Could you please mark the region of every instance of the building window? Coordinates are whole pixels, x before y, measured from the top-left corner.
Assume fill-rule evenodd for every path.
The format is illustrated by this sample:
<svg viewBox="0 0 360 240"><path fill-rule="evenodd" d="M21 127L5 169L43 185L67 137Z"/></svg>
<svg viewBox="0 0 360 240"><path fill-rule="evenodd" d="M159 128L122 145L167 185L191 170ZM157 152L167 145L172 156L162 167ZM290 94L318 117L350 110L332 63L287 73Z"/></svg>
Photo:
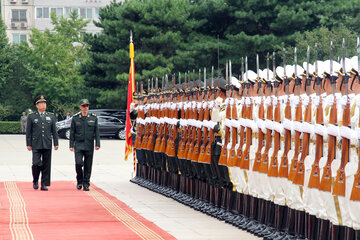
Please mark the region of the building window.
<svg viewBox="0 0 360 240"><path fill-rule="evenodd" d="M36 8L36 18L49 18L49 8Z"/></svg>
<svg viewBox="0 0 360 240"><path fill-rule="evenodd" d="M12 21L25 21L27 20L26 15L26 10L21 10L15 9L17 10L12 10Z"/></svg>
<svg viewBox="0 0 360 240"><path fill-rule="evenodd" d="M91 19L93 17L92 8L80 8L80 12L79 16L85 19Z"/></svg>
<svg viewBox="0 0 360 240"><path fill-rule="evenodd" d="M58 18L59 16L59 18L63 16L63 8L51 8L51 13L54 12L55 13Z"/></svg>
<svg viewBox="0 0 360 240"><path fill-rule="evenodd" d="M76 11L79 15L78 8L65 8L65 17L68 18L70 17L71 12L75 11L75 13Z"/></svg>
<svg viewBox="0 0 360 240"><path fill-rule="evenodd" d="M99 19L99 8L95 8L95 12L94 19Z"/></svg>
<svg viewBox="0 0 360 240"><path fill-rule="evenodd" d="M15 44L18 44L22 41L27 41L27 35L25 34L12 34L13 41L11 41Z"/></svg>

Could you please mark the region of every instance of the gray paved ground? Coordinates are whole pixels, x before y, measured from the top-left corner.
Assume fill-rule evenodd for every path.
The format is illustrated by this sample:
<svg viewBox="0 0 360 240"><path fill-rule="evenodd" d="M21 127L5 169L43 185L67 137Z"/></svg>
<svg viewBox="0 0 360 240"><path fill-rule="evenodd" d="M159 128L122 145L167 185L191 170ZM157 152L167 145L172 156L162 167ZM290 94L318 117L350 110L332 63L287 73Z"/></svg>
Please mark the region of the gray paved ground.
<svg viewBox="0 0 360 240"><path fill-rule="evenodd" d="M124 162L124 152L125 142L123 141L108 139L102 139L101 144L101 149L95 153L92 177L91 181L96 185L125 203L140 214L177 238L186 240L195 239L258 239L258 238L246 232L240 230L230 225L196 211L173 200L145 189L129 182L129 180L132 176L133 165L132 161ZM32 181L31 170L31 152L27 151L25 144L25 139L24 135L0 135L0 181ZM68 148L68 141L62 139L59 144L60 146L58 151L53 151L52 168L52 180L62 180L71 181L75 180L74 155Z"/></svg>

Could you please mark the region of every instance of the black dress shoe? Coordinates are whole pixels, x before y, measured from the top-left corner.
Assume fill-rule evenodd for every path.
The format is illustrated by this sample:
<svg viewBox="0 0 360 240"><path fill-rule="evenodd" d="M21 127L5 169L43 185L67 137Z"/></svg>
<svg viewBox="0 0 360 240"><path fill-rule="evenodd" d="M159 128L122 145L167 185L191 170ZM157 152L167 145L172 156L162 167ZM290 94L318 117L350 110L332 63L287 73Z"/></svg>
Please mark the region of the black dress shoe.
<svg viewBox="0 0 360 240"><path fill-rule="evenodd" d="M39 187L38 182L34 182L33 185L33 187L36 191Z"/></svg>
<svg viewBox="0 0 360 240"><path fill-rule="evenodd" d="M78 183L77 185L77 189L80 190L81 190L82 186L83 185Z"/></svg>
<svg viewBox="0 0 360 240"><path fill-rule="evenodd" d="M84 185L83 188L84 191L89 191L89 187Z"/></svg>
<svg viewBox="0 0 360 240"><path fill-rule="evenodd" d="M48 191L48 189L43 183L41 186L41 190L44 191Z"/></svg>

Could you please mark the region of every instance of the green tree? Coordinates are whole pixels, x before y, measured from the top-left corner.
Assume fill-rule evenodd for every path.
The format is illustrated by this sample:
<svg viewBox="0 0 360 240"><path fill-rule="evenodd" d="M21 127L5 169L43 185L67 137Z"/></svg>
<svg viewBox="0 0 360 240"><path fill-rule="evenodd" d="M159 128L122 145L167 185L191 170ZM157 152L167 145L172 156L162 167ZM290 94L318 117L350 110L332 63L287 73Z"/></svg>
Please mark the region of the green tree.
<svg viewBox="0 0 360 240"><path fill-rule="evenodd" d="M330 52L330 42L333 41L333 56L336 61L342 56L342 39L345 38L346 50L346 56L351 57L357 55L356 50L356 40L357 34L349 29L345 26L340 24L336 27L330 30L328 28L324 27L317 28L311 31L306 31L302 34L299 34L296 40L296 45L298 49L298 57L299 61L306 61L306 56L307 46L310 46L311 50L311 62L315 61L314 60L314 47L316 43L318 47L318 60L326 60L330 58L329 54Z"/></svg>
<svg viewBox="0 0 360 240"><path fill-rule="evenodd" d="M128 52L130 29L134 33L136 81L153 77L161 77L172 72L185 71L197 67L196 56L197 52L190 47L193 43L201 40L196 30L201 24L193 17L194 5L185 0L161 0L155 1L147 0L143 1L135 0L122 3L113 2L108 6L100 10L100 22L95 24L104 30L101 35L88 36L87 41L90 45L91 59L83 65L83 72L89 88L89 94L99 107L126 107L127 86L130 61Z"/></svg>
<svg viewBox="0 0 360 240"><path fill-rule="evenodd" d="M48 95L50 107L60 112L62 108L56 108L65 102L76 103L84 96L84 80L79 70L80 63L87 60L87 45L84 41L84 29L88 21L79 18L75 11L70 14L68 19L62 17L58 18L53 14L51 15L52 23L54 26L53 30L46 29L43 33L36 29L32 29L32 33L30 39L31 46L22 45L22 50L26 56L24 60L27 64L24 65L31 78L25 79L27 85L32 91L33 97L39 94L44 94Z"/></svg>

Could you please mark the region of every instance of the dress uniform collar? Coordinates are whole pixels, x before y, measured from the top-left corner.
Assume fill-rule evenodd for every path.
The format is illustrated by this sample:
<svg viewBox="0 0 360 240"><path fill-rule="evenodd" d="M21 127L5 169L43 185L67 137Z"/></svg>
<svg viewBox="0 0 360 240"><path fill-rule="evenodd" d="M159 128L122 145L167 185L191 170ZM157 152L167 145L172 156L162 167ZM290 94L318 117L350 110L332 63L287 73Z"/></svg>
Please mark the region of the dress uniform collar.
<svg viewBox="0 0 360 240"><path fill-rule="evenodd" d="M85 116L81 115L83 114L81 112L79 115L79 118L86 117L90 117L90 114L88 114Z"/></svg>

